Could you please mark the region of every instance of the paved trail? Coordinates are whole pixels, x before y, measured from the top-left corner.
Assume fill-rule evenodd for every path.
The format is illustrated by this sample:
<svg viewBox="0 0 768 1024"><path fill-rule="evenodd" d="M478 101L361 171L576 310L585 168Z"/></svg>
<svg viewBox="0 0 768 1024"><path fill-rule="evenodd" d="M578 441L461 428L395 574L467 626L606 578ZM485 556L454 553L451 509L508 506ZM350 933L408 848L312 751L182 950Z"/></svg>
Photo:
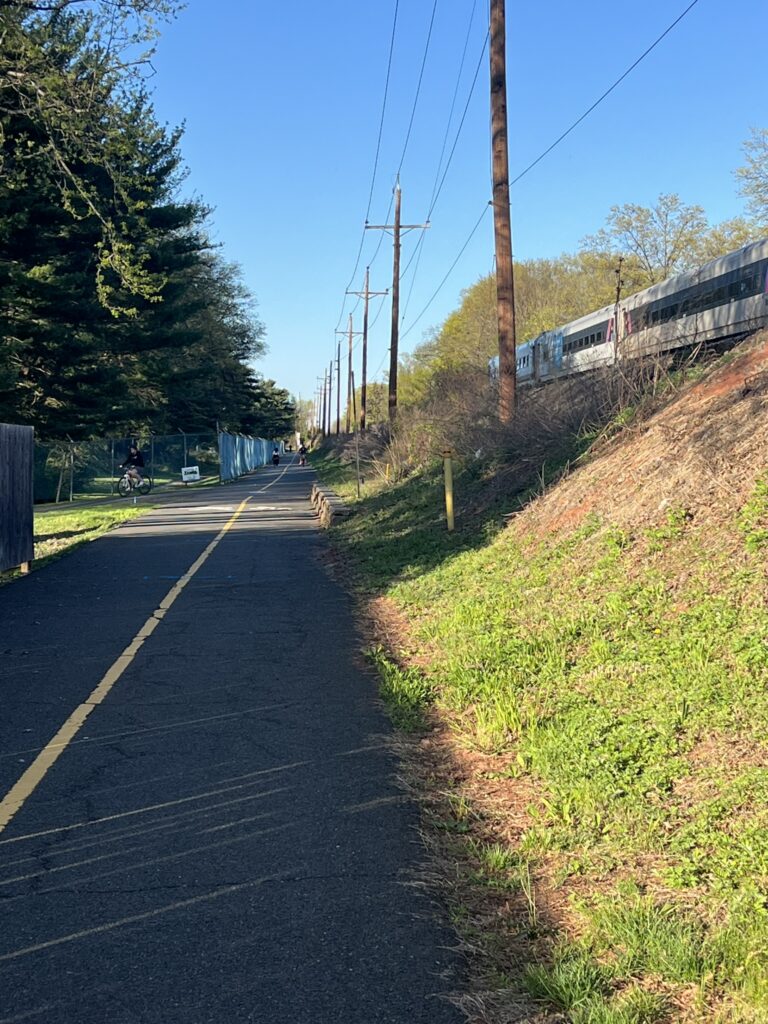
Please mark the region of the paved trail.
<svg viewBox="0 0 768 1024"><path fill-rule="evenodd" d="M311 474L293 466L264 470L230 487L169 497L163 507L0 591L0 821L9 821L0 835L0 1024L241 1024L457 1024L461 1017L443 996L458 985L452 935L435 922L430 904L407 882L423 856L415 832L415 814L392 782L394 766L382 739L388 728L374 701L375 685L358 664L349 603L317 561L324 542L306 502ZM228 522L230 527L190 579L184 576ZM74 712L76 717L54 750L49 743Z"/></svg>

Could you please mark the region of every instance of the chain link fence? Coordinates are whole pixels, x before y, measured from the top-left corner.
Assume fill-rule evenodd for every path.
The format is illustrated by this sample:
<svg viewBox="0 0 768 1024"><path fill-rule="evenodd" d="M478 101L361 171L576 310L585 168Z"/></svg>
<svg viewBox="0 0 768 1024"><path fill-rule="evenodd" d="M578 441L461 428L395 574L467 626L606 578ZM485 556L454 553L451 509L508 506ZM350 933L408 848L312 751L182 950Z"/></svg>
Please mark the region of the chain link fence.
<svg viewBox="0 0 768 1024"><path fill-rule="evenodd" d="M124 471L121 467L127 456L131 445L136 445L142 453L145 465L142 473L152 481L153 487L184 486L181 481L181 471L183 467L198 466L202 482L221 479L230 480L266 462L273 446L273 442L224 433L185 433L181 431L171 435L138 435L73 442L61 441L35 444L34 475L35 502L62 502L117 495L117 484Z"/></svg>

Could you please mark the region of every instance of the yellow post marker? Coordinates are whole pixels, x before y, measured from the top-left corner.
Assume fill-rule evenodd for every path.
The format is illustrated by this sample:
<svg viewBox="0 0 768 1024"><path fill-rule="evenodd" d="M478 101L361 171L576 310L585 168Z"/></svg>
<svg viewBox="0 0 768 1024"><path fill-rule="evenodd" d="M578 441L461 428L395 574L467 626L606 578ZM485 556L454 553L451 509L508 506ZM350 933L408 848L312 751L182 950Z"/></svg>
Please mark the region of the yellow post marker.
<svg viewBox="0 0 768 1024"><path fill-rule="evenodd" d="M452 451L449 449L443 451L445 487L445 502L446 508L447 528L449 532L454 530L453 484L452 461Z"/></svg>
<svg viewBox="0 0 768 1024"><path fill-rule="evenodd" d="M386 481L389 482L390 476L390 465L388 462L385 467L385 473Z"/></svg>

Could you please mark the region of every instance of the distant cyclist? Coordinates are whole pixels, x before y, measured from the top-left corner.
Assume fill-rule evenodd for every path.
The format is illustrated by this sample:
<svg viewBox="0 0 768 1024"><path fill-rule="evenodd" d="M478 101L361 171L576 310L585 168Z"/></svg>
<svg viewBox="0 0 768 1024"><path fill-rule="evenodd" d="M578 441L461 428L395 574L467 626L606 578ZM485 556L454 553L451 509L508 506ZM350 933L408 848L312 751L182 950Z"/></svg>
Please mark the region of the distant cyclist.
<svg viewBox="0 0 768 1024"><path fill-rule="evenodd" d="M138 485L142 481L143 477L141 471L145 465L143 455L137 446L132 444L129 448L128 454L125 460L120 467L126 469L126 474L131 480L134 485Z"/></svg>
<svg viewBox="0 0 768 1024"><path fill-rule="evenodd" d="M305 466L306 464L307 449L303 442L298 448L299 460L299 466Z"/></svg>

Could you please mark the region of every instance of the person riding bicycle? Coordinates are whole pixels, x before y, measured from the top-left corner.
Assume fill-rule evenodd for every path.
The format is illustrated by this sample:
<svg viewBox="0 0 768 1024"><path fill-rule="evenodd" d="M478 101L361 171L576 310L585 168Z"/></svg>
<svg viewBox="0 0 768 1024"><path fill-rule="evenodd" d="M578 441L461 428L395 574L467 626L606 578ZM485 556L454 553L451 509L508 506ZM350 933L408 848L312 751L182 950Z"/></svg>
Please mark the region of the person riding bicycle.
<svg viewBox="0 0 768 1024"><path fill-rule="evenodd" d="M299 462L300 466L304 466L306 464L307 448L303 442L302 442L298 449L299 458Z"/></svg>
<svg viewBox="0 0 768 1024"><path fill-rule="evenodd" d="M272 453L272 462L275 467L279 464L280 456L279 447L275 446Z"/></svg>
<svg viewBox="0 0 768 1024"><path fill-rule="evenodd" d="M134 485L138 485L143 478L140 470L145 465L143 456L137 445L130 445L128 454L125 460L120 467L126 469L126 474L131 480Z"/></svg>

